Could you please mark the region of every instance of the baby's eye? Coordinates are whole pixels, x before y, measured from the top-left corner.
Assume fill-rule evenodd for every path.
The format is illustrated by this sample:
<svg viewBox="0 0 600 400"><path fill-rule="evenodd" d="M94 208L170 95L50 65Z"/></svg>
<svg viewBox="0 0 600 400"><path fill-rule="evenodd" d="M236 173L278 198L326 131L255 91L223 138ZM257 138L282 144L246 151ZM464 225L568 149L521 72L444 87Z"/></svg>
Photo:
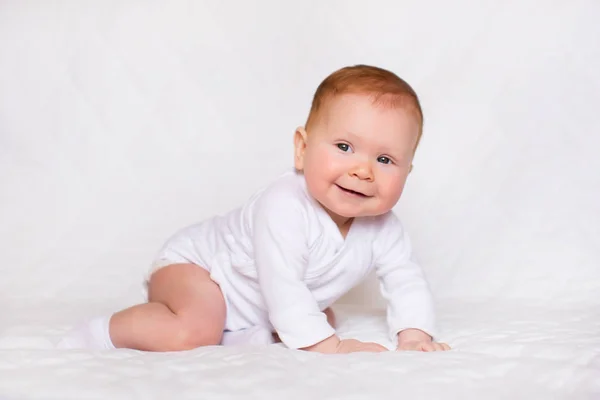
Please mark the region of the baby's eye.
<svg viewBox="0 0 600 400"><path fill-rule="evenodd" d="M336 144L339 149L345 152L349 151L350 149L349 145L345 143L340 143Z"/></svg>
<svg viewBox="0 0 600 400"><path fill-rule="evenodd" d="M384 164L390 164L391 162L391 161L388 157L382 156L381 156L377 158L377 161Z"/></svg>

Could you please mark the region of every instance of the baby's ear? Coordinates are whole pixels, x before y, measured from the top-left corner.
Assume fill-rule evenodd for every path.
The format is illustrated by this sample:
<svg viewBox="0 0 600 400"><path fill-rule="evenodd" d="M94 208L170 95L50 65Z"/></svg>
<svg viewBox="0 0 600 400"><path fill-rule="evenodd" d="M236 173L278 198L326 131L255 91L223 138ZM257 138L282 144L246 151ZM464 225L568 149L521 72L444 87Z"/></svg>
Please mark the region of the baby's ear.
<svg viewBox="0 0 600 400"><path fill-rule="evenodd" d="M296 129L294 136L294 163L296 170L301 171L304 169L304 159L305 151L307 144L307 133L304 127L301 126Z"/></svg>

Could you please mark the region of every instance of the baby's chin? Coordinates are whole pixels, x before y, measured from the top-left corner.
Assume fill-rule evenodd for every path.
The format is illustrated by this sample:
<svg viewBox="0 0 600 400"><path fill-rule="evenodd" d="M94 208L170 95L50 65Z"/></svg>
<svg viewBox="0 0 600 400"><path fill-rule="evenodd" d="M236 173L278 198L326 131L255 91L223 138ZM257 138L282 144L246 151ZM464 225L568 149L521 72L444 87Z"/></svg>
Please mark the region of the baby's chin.
<svg viewBox="0 0 600 400"><path fill-rule="evenodd" d="M357 209L353 207L347 207L336 205L331 205L331 207L327 207L331 212L341 217L346 218L374 217L385 214L391 210L389 209Z"/></svg>

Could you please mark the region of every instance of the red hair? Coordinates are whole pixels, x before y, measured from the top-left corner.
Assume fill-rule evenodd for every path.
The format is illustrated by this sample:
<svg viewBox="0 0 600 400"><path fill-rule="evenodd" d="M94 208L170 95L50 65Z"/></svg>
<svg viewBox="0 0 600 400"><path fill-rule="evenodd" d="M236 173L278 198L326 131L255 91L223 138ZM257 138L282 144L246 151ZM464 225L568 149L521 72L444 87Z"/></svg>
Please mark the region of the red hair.
<svg viewBox="0 0 600 400"><path fill-rule="evenodd" d="M412 112L418 120L419 128L417 140L417 146L422 135L423 121L423 114L417 94L408 83L390 71L377 67L365 65L356 65L339 69L327 77L318 87L314 95L309 115L305 127L308 132L319 116L328 101L336 96L348 93L371 95L375 104L396 108L405 108Z"/></svg>

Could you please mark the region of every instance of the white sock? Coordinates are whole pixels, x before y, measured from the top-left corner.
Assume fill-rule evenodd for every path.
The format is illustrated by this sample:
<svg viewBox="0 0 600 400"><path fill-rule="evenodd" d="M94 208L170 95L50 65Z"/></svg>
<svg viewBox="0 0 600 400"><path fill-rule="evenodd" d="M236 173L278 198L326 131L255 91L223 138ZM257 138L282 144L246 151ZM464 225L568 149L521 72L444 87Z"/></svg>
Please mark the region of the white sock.
<svg viewBox="0 0 600 400"><path fill-rule="evenodd" d="M225 331L223 334L223 338L221 344L224 346L253 345L267 345L275 343L272 333L268 330L260 326L252 326L252 327L238 331Z"/></svg>
<svg viewBox="0 0 600 400"><path fill-rule="evenodd" d="M110 338L109 328L109 324L111 316L105 316L101 317L97 317L81 324L68 332L66 336L57 344L57 348L64 349L113 349L115 348Z"/></svg>

